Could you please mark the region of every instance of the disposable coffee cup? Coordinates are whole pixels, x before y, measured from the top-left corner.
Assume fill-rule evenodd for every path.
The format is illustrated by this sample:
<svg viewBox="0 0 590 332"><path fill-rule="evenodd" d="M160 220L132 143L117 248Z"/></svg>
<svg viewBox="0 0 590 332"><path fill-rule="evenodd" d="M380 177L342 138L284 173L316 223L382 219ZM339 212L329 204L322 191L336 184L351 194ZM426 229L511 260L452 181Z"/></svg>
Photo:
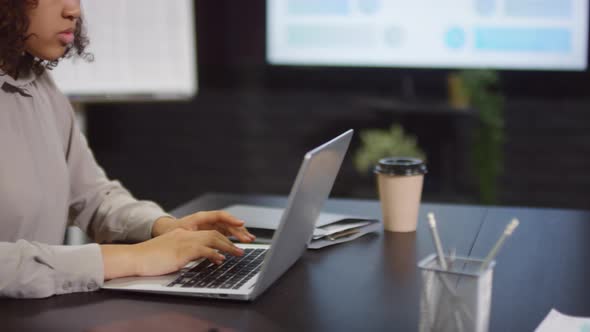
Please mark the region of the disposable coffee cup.
<svg viewBox="0 0 590 332"><path fill-rule="evenodd" d="M377 179L377 183L383 218L384 228L389 231L396 232L412 232L416 231L418 219L418 214L422 191L424 175L428 172L425 164L422 160L414 158L393 157L381 159L374 169Z"/></svg>

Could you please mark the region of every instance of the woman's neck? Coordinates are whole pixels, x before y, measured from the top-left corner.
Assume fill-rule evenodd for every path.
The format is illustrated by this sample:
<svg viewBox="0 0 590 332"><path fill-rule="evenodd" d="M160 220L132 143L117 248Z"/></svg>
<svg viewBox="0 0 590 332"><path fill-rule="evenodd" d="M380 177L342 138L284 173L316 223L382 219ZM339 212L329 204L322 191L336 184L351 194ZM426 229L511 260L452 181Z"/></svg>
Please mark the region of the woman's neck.
<svg viewBox="0 0 590 332"><path fill-rule="evenodd" d="M0 60L0 75L7 75L13 78L15 78L15 73L11 73L8 69L6 69L5 61Z"/></svg>
<svg viewBox="0 0 590 332"><path fill-rule="evenodd" d="M16 73L12 73L8 71L1 67L0 68L0 76L8 75L10 77L15 80L19 79L18 78L18 75Z"/></svg>
<svg viewBox="0 0 590 332"><path fill-rule="evenodd" d="M19 58L19 64L15 67L11 68L11 67L6 65L3 61L0 61L0 70L2 75L7 75L16 80L23 74L23 68L27 68L22 66L26 66L27 58L27 54L26 54Z"/></svg>

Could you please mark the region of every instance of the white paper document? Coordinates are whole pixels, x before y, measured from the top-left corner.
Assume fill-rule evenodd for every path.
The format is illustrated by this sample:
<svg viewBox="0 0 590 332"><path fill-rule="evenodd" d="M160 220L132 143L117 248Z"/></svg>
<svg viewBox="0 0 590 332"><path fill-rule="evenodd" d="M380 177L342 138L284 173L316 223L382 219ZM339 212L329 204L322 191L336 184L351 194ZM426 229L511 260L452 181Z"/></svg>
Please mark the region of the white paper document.
<svg viewBox="0 0 590 332"><path fill-rule="evenodd" d="M369 233L377 232L383 228L382 223L375 219L365 216L356 216L322 212L318 217L312 240L308 246L309 249L319 249L328 246L353 240ZM284 209L280 208L267 207L250 205L233 205L225 208L223 210L241 219L246 221L246 225L250 230L254 230L257 237L257 241L263 243L270 243L272 238L273 232L277 229L284 211Z"/></svg>
<svg viewBox="0 0 590 332"><path fill-rule="evenodd" d="M281 219L284 209L277 208L247 205L241 205L237 204L223 209L225 211L241 219L246 221L246 227L274 230L277 228ZM341 220L356 218L357 219L371 219L365 216L355 216L331 213L322 212L319 216L315 227L323 227L314 229L314 237L319 237L328 235L353 228L361 227L370 224L370 221L361 221L354 223L348 223L344 225L329 225Z"/></svg>
<svg viewBox="0 0 590 332"><path fill-rule="evenodd" d="M313 240L321 238L325 236L331 235L346 231L352 229L357 229L364 226L368 225L372 222L367 220L368 221L363 221L353 222L341 224L342 223L330 224L326 225L320 228L314 229ZM345 217L340 219L346 219Z"/></svg>
<svg viewBox="0 0 590 332"><path fill-rule="evenodd" d="M581 317L577 317L565 315L554 309L553 308L535 331L536 332L590 332L590 318Z"/></svg>

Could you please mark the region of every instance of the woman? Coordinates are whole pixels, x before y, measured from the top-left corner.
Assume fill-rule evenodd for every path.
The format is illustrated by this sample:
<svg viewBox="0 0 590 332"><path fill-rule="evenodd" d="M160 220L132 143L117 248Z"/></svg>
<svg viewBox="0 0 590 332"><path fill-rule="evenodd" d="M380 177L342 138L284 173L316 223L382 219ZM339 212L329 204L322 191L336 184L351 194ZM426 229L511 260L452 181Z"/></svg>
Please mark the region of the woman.
<svg viewBox="0 0 590 332"><path fill-rule="evenodd" d="M218 211L198 213L176 220L154 203L135 200L117 181L109 181L95 160L74 119L72 108L64 95L58 91L48 72L63 57L75 54L84 58L90 57L83 51L87 43L80 18L80 0L0 0L0 151L2 155L0 168L0 297L37 298L66 293L97 290L108 279L129 276L154 276L177 271L190 261L204 257L219 264L225 259L217 250L234 255L244 254L226 237L232 235L244 243L255 239L246 229L243 222L228 214ZM98 243L138 243L129 245L103 245L61 246L67 225L77 225Z"/></svg>

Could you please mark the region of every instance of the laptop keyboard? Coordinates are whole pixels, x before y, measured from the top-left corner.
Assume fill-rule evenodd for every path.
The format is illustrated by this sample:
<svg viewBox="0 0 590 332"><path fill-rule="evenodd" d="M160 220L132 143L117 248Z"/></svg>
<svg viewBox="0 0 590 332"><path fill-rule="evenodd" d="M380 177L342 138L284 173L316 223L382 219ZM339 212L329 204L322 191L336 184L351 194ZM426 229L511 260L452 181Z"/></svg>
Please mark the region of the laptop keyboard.
<svg viewBox="0 0 590 332"><path fill-rule="evenodd" d="M173 287L221 289L238 289L247 282L259 272L267 249L244 249L244 255L240 257L234 256L221 252L227 258L220 266L206 260L191 268L181 272L180 276L166 286Z"/></svg>

